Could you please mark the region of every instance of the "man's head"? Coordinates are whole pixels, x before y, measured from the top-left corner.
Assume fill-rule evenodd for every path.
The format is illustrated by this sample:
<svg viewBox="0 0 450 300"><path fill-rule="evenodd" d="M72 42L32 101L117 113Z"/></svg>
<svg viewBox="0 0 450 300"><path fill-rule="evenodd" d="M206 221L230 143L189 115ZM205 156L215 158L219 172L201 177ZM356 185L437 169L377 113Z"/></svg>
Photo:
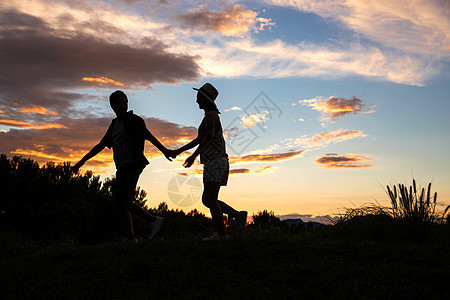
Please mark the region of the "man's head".
<svg viewBox="0 0 450 300"><path fill-rule="evenodd" d="M111 94L109 98L111 107L118 117L119 117L126 114L128 109L128 99L126 95L123 91L117 90Z"/></svg>

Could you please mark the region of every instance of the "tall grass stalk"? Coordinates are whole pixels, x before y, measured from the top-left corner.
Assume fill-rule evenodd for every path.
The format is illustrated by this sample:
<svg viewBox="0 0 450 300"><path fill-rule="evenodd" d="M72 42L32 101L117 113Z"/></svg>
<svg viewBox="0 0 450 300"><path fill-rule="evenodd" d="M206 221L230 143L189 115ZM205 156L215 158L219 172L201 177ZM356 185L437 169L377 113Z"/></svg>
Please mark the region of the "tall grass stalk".
<svg viewBox="0 0 450 300"><path fill-rule="evenodd" d="M392 188L387 184L387 192L390 198L392 215L394 218L413 223L432 223L440 221L441 219L436 213L437 191L432 196L431 189L431 183L429 183L427 188L417 188L415 179L413 179L413 185L408 187L402 184L394 185Z"/></svg>

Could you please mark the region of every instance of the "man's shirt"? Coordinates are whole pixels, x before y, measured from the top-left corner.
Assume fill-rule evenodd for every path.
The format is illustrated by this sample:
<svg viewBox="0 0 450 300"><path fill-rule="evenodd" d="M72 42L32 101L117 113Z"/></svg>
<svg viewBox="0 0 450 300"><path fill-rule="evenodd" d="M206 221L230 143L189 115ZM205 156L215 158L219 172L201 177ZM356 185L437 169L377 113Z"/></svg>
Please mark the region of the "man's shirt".
<svg viewBox="0 0 450 300"><path fill-rule="evenodd" d="M122 167L125 163L137 163L143 167L149 163L144 154L144 150L145 140L149 138L151 135L150 131L146 128L145 121L140 117L134 114L133 111L129 111L128 113L119 119L117 118L113 119L107 131L101 141L108 148L113 148L114 160L116 164L116 168Z"/></svg>
<svg viewBox="0 0 450 300"><path fill-rule="evenodd" d="M115 164L117 169L127 164L137 164L136 159L133 154L128 138L123 119L117 119L115 123L114 128L112 132L113 146L113 156Z"/></svg>

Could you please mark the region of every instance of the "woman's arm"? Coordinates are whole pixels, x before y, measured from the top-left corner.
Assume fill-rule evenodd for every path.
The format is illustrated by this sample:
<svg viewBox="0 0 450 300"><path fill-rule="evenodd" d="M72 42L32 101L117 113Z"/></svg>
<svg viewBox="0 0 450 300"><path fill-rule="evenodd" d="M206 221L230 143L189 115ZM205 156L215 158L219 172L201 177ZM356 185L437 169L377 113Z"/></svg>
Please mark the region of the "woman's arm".
<svg viewBox="0 0 450 300"><path fill-rule="evenodd" d="M174 153L176 156L183 152L193 148L198 145L200 144L200 140L198 135L196 138L187 144L183 146L176 150L174 150Z"/></svg>
<svg viewBox="0 0 450 300"><path fill-rule="evenodd" d="M189 168L194 162L196 158L212 141L212 139L210 135L204 135L201 139L199 146L191 156L187 158L184 164L182 165L185 166L187 168Z"/></svg>

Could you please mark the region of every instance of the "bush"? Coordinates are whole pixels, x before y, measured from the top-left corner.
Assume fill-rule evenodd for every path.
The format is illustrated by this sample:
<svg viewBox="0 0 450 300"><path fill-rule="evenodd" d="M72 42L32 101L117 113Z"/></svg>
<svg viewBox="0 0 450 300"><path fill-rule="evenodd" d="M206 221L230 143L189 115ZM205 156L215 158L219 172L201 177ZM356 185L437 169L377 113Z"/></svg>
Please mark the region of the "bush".
<svg viewBox="0 0 450 300"><path fill-rule="evenodd" d="M260 229L268 229L279 226L281 222L279 218L275 216L274 212L273 211L263 210L264 211L259 211L257 214L252 216L253 224Z"/></svg>

